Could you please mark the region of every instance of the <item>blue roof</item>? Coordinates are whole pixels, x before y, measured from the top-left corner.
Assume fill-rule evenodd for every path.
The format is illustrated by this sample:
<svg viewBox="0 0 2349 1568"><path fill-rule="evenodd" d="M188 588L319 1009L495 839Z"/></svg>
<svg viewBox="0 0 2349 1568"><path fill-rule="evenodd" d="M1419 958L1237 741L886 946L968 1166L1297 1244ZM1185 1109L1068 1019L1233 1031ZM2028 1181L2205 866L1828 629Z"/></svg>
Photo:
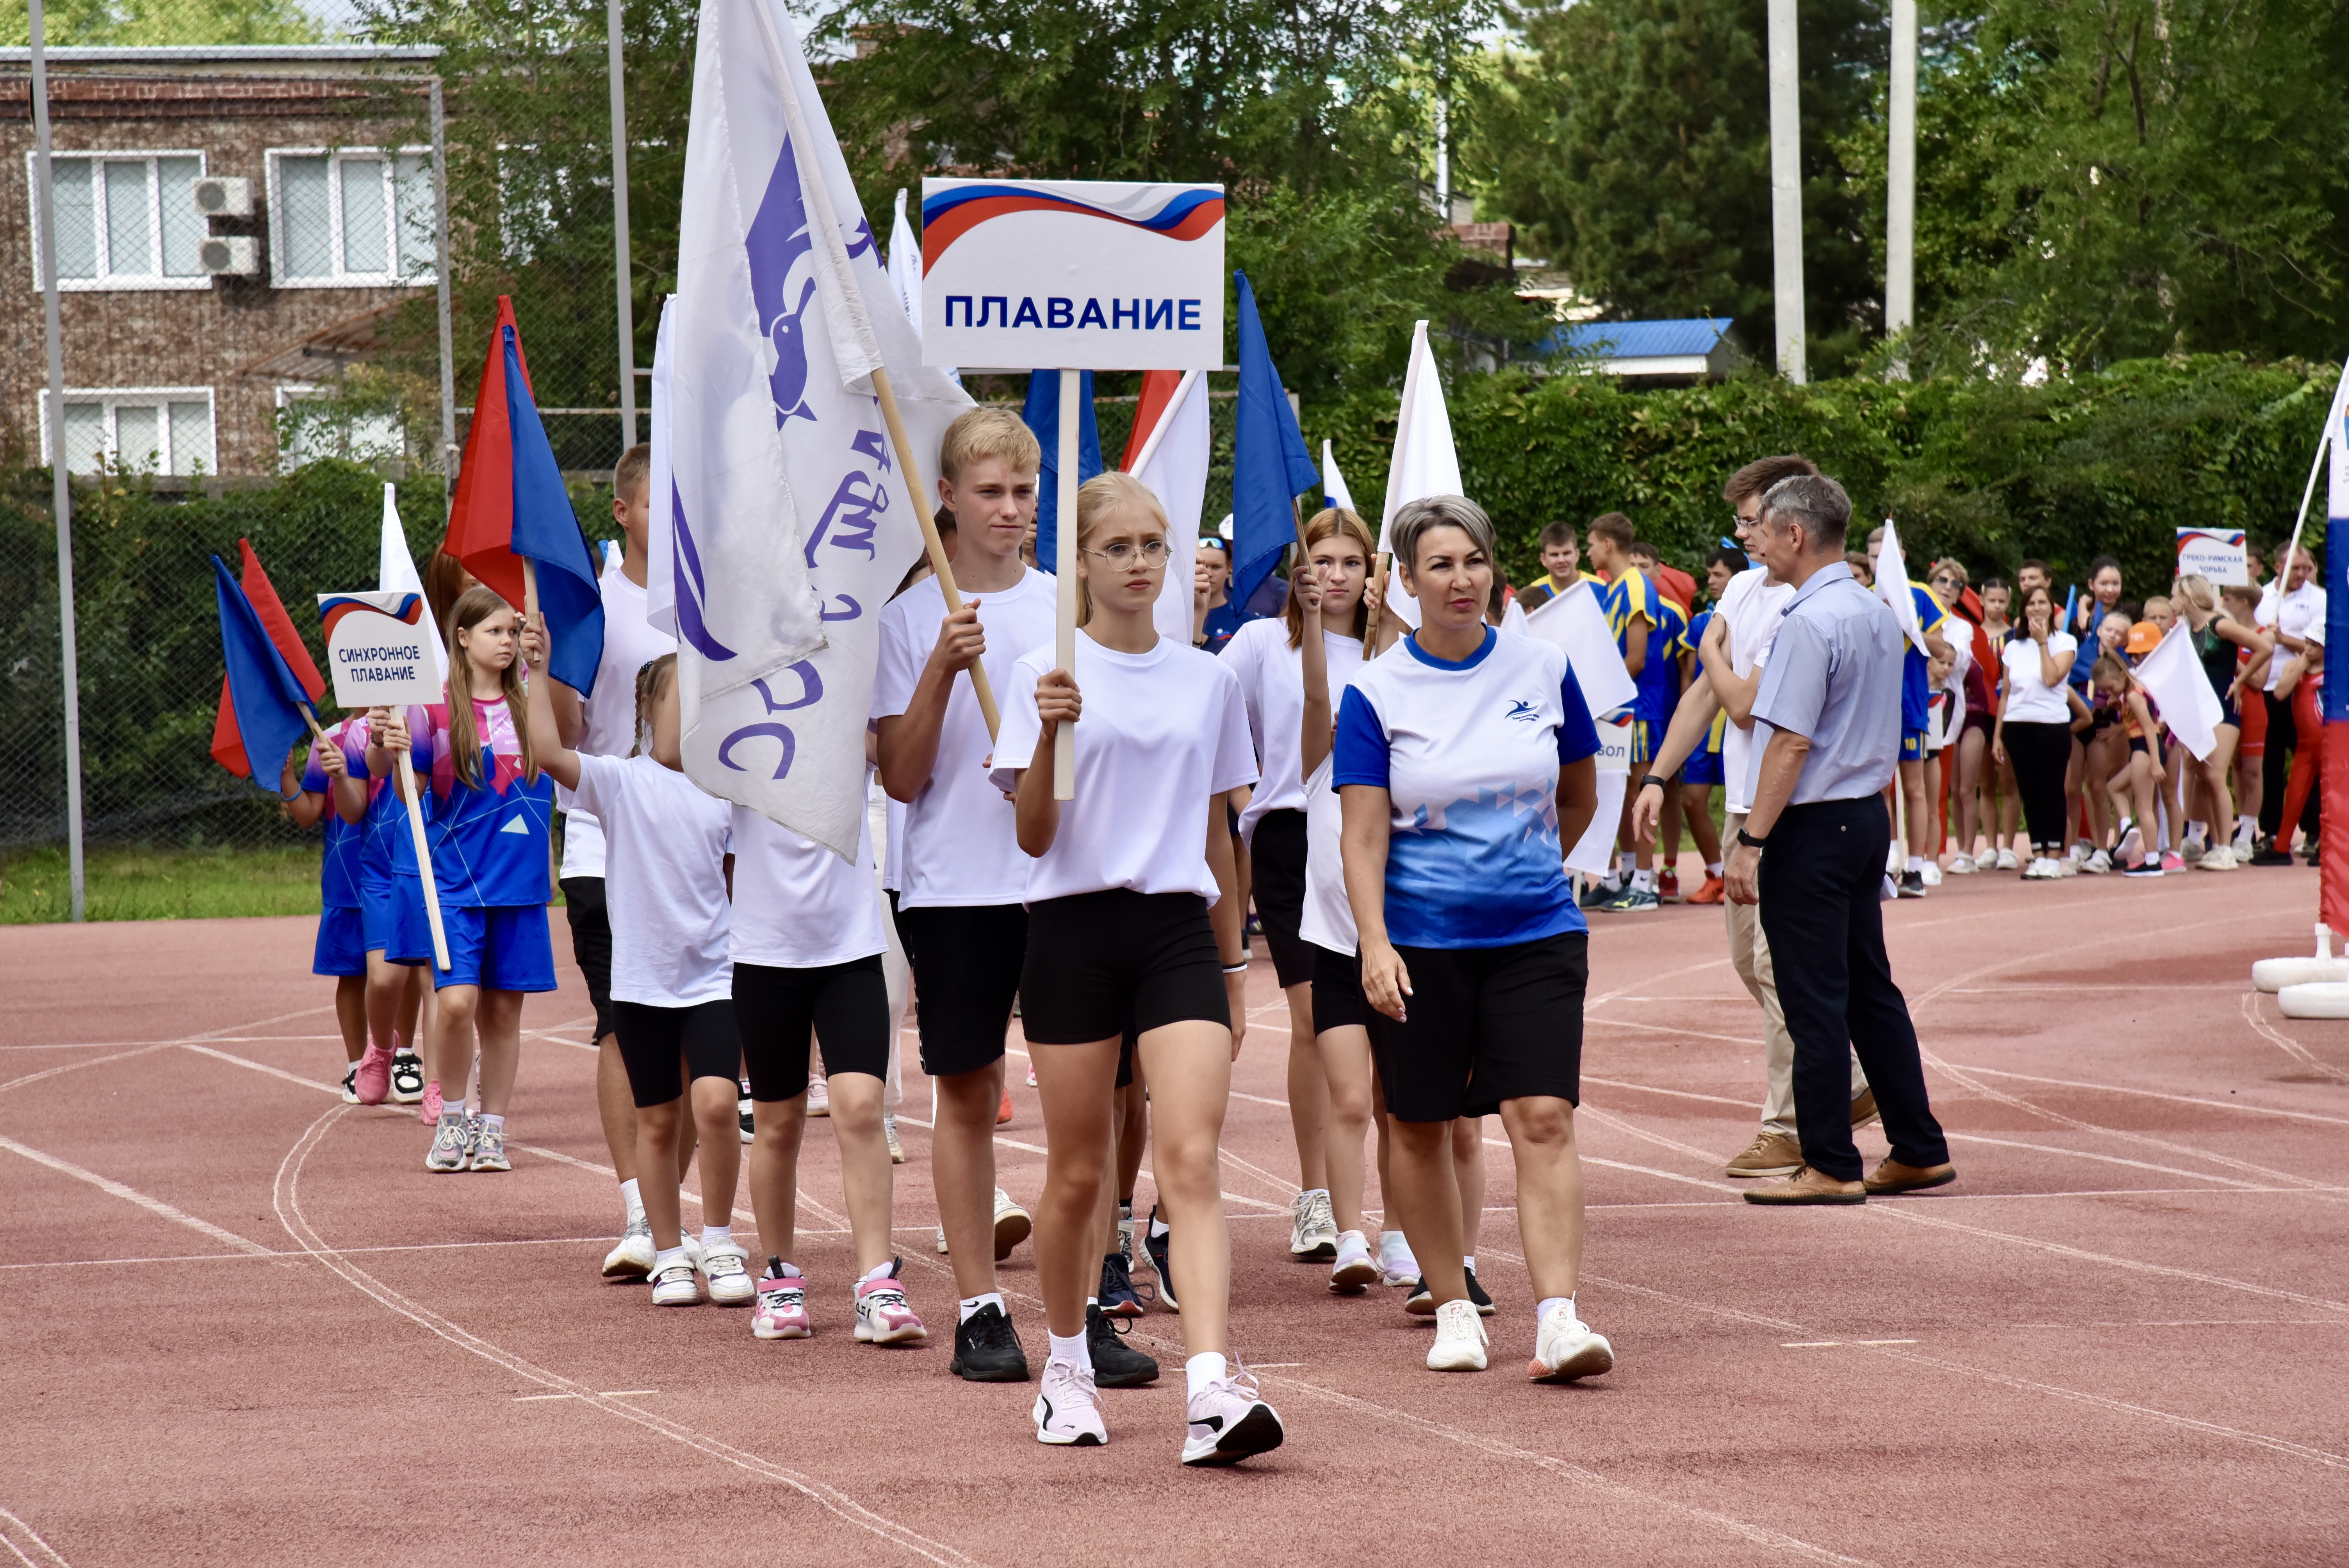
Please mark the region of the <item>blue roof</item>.
<svg viewBox="0 0 2349 1568"><path fill-rule="evenodd" d="M1709 355L1732 324L1733 318L1691 318L1671 320L1582 323L1563 326L1552 335L1552 345L1575 352L1612 359L1628 359Z"/></svg>

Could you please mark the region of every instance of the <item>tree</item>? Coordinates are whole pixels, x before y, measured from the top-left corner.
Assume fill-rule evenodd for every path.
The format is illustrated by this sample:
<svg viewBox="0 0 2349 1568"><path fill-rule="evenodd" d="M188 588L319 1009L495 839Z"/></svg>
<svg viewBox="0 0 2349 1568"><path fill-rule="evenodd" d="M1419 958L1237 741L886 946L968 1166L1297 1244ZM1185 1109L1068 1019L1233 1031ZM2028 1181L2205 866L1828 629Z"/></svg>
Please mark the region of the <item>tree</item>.
<svg viewBox="0 0 2349 1568"><path fill-rule="evenodd" d="M325 41L326 34L316 18L295 0L52 0L43 7L46 46L185 46L306 43ZM29 8L25 0L9 0L0 6L0 42L17 48L29 46Z"/></svg>

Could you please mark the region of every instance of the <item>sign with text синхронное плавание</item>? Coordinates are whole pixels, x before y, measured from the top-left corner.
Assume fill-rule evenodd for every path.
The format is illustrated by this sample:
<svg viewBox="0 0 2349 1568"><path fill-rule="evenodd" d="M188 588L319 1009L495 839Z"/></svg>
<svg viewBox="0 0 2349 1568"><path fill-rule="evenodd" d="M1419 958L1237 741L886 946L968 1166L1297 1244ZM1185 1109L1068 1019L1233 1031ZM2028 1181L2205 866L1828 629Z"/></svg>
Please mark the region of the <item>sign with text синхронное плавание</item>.
<svg viewBox="0 0 2349 1568"><path fill-rule="evenodd" d="M1113 370L1219 368L1225 361L1225 208L1220 185L928 179L923 182L924 354L929 364Z"/></svg>
<svg viewBox="0 0 2349 1568"><path fill-rule="evenodd" d="M318 594L336 704L347 709L435 704L442 700L443 691L430 647L431 629L420 595L393 592Z"/></svg>

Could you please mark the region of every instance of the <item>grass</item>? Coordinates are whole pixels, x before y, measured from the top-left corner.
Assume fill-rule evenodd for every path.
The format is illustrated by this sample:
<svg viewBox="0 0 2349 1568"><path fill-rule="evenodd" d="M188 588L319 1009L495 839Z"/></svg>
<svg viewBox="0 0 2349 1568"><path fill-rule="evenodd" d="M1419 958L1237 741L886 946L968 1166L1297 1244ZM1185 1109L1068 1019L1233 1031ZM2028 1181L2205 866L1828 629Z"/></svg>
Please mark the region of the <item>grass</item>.
<svg viewBox="0 0 2349 1568"><path fill-rule="evenodd" d="M92 922L316 914L320 911L319 849L295 846L264 850L93 850L85 856L86 917ZM0 863L0 924L63 922L71 916L67 857L61 847L26 851Z"/></svg>

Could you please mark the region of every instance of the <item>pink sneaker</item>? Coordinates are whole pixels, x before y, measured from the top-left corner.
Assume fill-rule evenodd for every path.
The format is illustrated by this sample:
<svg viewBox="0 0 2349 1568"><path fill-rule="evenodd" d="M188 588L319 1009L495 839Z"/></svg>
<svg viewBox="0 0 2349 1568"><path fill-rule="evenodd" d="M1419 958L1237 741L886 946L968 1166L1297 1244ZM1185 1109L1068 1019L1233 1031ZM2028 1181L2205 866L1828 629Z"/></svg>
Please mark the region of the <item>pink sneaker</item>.
<svg viewBox="0 0 2349 1568"><path fill-rule="evenodd" d="M371 1042L367 1046L356 1068L355 1091L359 1103L371 1106L383 1104L389 1095L393 1053Z"/></svg>
<svg viewBox="0 0 2349 1568"><path fill-rule="evenodd" d="M443 1101L440 1087L437 1079L428 1082L419 1107L419 1119L429 1126L437 1127L443 1109Z"/></svg>
<svg viewBox="0 0 2349 1568"><path fill-rule="evenodd" d="M794 1274L783 1277L763 1276L758 1280L752 1326L754 1336L762 1339L804 1338L812 1336L812 1324L804 1304L807 1281L803 1275Z"/></svg>
<svg viewBox="0 0 2349 1568"><path fill-rule="evenodd" d="M2174 873L2182 872L2188 869L2182 855L2174 851L2163 852L2160 861L2164 873Z"/></svg>
<svg viewBox="0 0 2349 1568"><path fill-rule="evenodd" d="M877 1344L916 1342L926 1338L926 1329L907 1302L898 1275L903 1260L893 1260L889 1273L877 1278L861 1280L856 1286L856 1318L853 1336L859 1342Z"/></svg>

